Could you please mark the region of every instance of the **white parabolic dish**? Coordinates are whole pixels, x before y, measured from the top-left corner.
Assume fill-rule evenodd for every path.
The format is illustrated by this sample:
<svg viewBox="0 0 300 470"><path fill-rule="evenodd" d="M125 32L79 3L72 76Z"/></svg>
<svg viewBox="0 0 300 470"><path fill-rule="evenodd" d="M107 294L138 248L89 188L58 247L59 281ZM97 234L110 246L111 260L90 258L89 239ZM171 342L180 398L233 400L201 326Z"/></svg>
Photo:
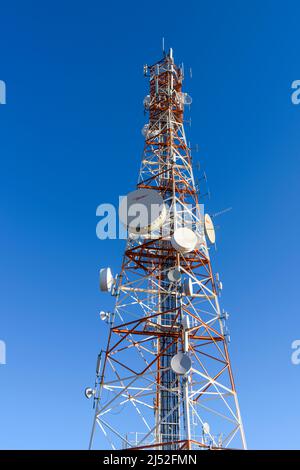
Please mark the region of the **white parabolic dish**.
<svg viewBox="0 0 300 470"><path fill-rule="evenodd" d="M208 215L210 214L205 214L204 221L204 226L206 235L211 243L215 243L215 231L213 223L211 217Z"/></svg>
<svg viewBox="0 0 300 470"><path fill-rule="evenodd" d="M192 366L192 362L188 354L186 353L180 352L176 354L176 355L172 357L171 362L171 368L176 374L181 375L186 375L190 370Z"/></svg>
<svg viewBox="0 0 300 470"><path fill-rule="evenodd" d="M109 313L105 311L100 311L100 318L102 321L106 321L108 319L109 315Z"/></svg>
<svg viewBox="0 0 300 470"><path fill-rule="evenodd" d="M168 273L168 279L172 282L179 282L181 278L181 274L178 268L177 268L170 270Z"/></svg>
<svg viewBox="0 0 300 470"><path fill-rule="evenodd" d="M198 239L196 233L191 230L191 229L183 227L176 229L171 239L172 246L178 251L181 253L186 253L190 252L194 250L198 242Z"/></svg>
<svg viewBox="0 0 300 470"><path fill-rule="evenodd" d="M166 219L167 213L166 206L160 193L156 190L142 188L131 192L125 197L122 200L119 207L119 217L122 224L131 232L139 234L147 234L161 227Z"/></svg>

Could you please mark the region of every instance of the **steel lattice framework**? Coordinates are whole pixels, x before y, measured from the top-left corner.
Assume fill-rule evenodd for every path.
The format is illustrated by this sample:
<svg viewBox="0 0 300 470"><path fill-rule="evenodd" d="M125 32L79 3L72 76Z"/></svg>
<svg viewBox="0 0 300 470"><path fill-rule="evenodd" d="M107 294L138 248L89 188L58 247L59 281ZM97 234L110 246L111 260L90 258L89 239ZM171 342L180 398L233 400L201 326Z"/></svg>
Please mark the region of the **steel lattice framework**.
<svg viewBox="0 0 300 470"><path fill-rule="evenodd" d="M212 271L208 243L205 236L203 214L194 180L190 153L184 132L183 111L189 96L182 92L183 70L174 63L172 50L153 66L146 66L145 72L150 82L150 93L145 99L144 105L149 112L149 123L144 127L145 143L137 187L154 189L160 192L168 209L168 216L162 227L149 235L141 236L129 236L120 273L113 290L116 300L114 319L110 326L107 346L97 367L95 406L95 415L89 447L97 447L95 433L100 427L112 449L132 448L145 449L245 448L246 445L224 329L223 315L220 310L218 298L218 285ZM199 244L195 250L183 255L175 250L170 242L170 234L183 223L197 233ZM170 366L171 359L179 350L188 352L192 361L192 368L188 377L177 376ZM169 280L168 272L176 267L182 276L179 284ZM189 296L182 288L182 284L188 277L192 280L193 294Z"/></svg>

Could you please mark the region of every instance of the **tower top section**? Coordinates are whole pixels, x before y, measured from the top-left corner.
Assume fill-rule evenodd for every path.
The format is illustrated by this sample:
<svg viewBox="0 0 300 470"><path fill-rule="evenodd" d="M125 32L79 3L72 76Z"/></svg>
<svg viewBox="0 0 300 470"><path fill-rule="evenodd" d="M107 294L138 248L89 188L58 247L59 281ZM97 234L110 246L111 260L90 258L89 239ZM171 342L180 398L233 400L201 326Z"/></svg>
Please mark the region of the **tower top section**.
<svg viewBox="0 0 300 470"><path fill-rule="evenodd" d="M155 126L160 118L181 124L183 123L183 117L184 105L191 104L192 100L188 94L182 92L182 84L184 76L182 66L177 66L174 61L173 51L171 48L168 53L164 54L164 57L153 65L144 65L144 75L149 78L150 86L149 94L145 97L144 104L145 108L149 113L149 128Z"/></svg>
<svg viewBox="0 0 300 470"><path fill-rule="evenodd" d="M164 53L164 57L154 64L152 65L144 65L144 75L150 78L150 80L154 79L158 76L167 72L175 75L179 79L183 80L183 67L181 66L179 67L175 64L173 54L173 50L171 47L168 52Z"/></svg>

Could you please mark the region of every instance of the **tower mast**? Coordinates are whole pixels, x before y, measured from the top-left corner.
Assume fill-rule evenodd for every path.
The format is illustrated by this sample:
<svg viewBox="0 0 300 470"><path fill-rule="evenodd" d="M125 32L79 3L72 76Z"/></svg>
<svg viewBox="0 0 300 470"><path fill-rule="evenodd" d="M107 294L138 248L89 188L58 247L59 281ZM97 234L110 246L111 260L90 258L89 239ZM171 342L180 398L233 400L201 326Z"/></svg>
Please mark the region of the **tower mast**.
<svg viewBox="0 0 300 470"><path fill-rule="evenodd" d="M246 447L244 434L228 351L226 334L224 328L227 314L221 313L218 299L221 287L220 280L213 275L209 252L209 244L214 242L215 235L212 222L199 203L197 189L194 181L190 151L185 138L183 115L185 105L191 104L191 97L182 91L183 70L175 64L172 49L159 62L144 69L150 83L150 92L144 100L145 109L149 112L149 121L144 127L145 144L136 192L128 196L127 217L136 202L161 200L158 214L149 216L146 224L141 222L133 229L129 222L129 234L120 274L114 281L108 269L101 270L100 283L101 290L110 290L116 299L114 314L109 323L108 340L102 363L98 361L95 389L91 389L90 396L94 396L95 413L89 448L97 447L95 436L98 426L113 449L125 448L174 450L178 449Z"/></svg>

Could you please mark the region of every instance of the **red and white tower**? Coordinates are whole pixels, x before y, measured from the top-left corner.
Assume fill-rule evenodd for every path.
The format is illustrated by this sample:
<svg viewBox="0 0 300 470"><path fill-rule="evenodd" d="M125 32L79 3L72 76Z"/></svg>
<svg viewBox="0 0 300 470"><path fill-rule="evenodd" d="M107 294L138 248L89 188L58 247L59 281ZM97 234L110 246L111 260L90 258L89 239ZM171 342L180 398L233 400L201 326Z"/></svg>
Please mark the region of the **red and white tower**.
<svg viewBox="0 0 300 470"><path fill-rule="evenodd" d="M186 140L183 121L184 108L192 99L182 91L183 70L174 63L172 50L159 61L151 66L145 66L145 74L150 80L150 92L143 101L150 120L144 127L145 144L137 187L120 206L120 218L127 226L129 234L120 274L114 279L109 268L100 271L100 288L111 292L115 299L115 308L112 314L102 312L102 318L107 320L109 330L107 344L97 363L96 387L85 392L94 399L95 413L89 448L109 447L116 449L163 449L167 450L221 448L247 448L229 356L224 325L226 314L221 313L219 302L220 281L213 273L210 258L210 246L216 241L212 220L203 210L194 181L191 156ZM97 433L99 428L107 440L107 445L99 445ZM157 208L148 214L150 205Z"/></svg>

